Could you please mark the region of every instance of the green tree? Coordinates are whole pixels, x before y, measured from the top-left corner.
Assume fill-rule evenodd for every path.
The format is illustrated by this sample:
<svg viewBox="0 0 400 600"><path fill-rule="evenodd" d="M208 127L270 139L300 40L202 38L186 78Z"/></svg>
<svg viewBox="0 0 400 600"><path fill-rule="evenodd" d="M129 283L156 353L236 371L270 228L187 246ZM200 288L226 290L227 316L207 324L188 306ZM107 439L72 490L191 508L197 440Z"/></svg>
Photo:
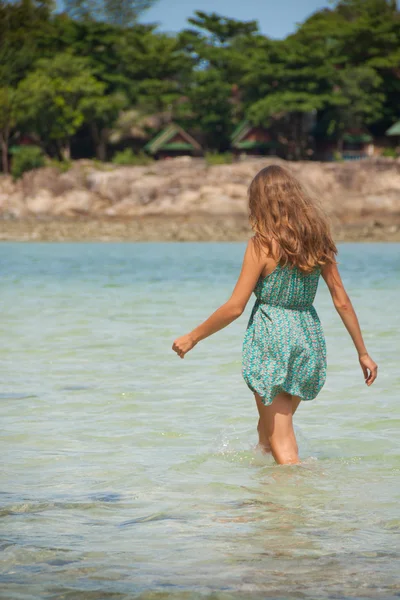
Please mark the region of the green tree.
<svg viewBox="0 0 400 600"><path fill-rule="evenodd" d="M389 17L396 13L398 11L396 3L396 0L336 0L333 2L336 12L349 20L353 20L362 17L378 16Z"/></svg>
<svg viewBox="0 0 400 600"><path fill-rule="evenodd" d="M2 159L2 169L4 173L8 173L9 171L8 157L9 141L11 133L16 124L16 117L15 90L8 87L0 87L0 143Z"/></svg>
<svg viewBox="0 0 400 600"><path fill-rule="evenodd" d="M370 124L378 135L383 135L387 128L398 118L400 91L400 12L395 2L388 0L342 0L337 3L335 11L342 20L339 40L342 46L342 64L346 66L359 67L363 66L373 69L381 79L381 91L384 95L381 110L376 115L375 122Z"/></svg>
<svg viewBox="0 0 400 600"><path fill-rule="evenodd" d="M135 23L141 13L154 4L155 0L65 0L64 5L66 11L72 18L80 20L87 20L101 21L122 27L126 27Z"/></svg>
<svg viewBox="0 0 400 600"><path fill-rule="evenodd" d="M258 124L279 123L281 135L295 148L297 156L304 156L308 143L308 123L311 124L313 113L326 124L329 134L341 138L345 129L349 126L382 123L381 133L388 127L388 114L394 121L394 113L398 108L400 85L398 65L400 60L399 13L392 3L385 0L344 0L336 3L332 10L325 9L314 14L302 24L294 34L269 46L263 44L265 51L254 52L248 63L242 82L245 88L244 100L248 117Z"/></svg>
<svg viewBox="0 0 400 600"><path fill-rule="evenodd" d="M34 145L25 145L19 147L13 154L12 166L11 167L11 172L14 179L20 178L25 172L45 166L45 157L41 148Z"/></svg>
<svg viewBox="0 0 400 600"><path fill-rule="evenodd" d="M273 127L280 145L286 146L288 158L306 158L309 144L309 132L313 115L319 110L323 109L329 100L332 90L332 80L335 70L325 36L316 29L311 32L299 32L283 41L260 45L259 50L252 55L242 80L246 90L244 97L247 118L256 125Z"/></svg>
<svg viewBox="0 0 400 600"><path fill-rule="evenodd" d="M257 21L242 22L213 13L197 11L194 18L189 19L189 23L198 29L186 29L178 35L179 44L191 61L192 72L187 78L184 87L185 102L177 107L176 113L186 125L197 130L204 135L206 148L223 152L230 147L230 135L236 123L243 117L242 98L244 87L241 85L252 50L263 36L258 35Z"/></svg>
<svg viewBox="0 0 400 600"><path fill-rule="evenodd" d="M103 161L107 160L107 144L113 127L122 109L126 107L126 99L124 95L119 93L115 93L110 95L105 95L89 94L83 97L80 104L80 108L85 117L85 121L89 124L97 159Z"/></svg>
<svg viewBox="0 0 400 600"><path fill-rule="evenodd" d="M186 102L178 107L177 114L183 122L192 128L197 130L205 136L205 144L207 148L224 152L229 146L229 139L233 128L232 111L232 86L223 79L217 70L210 69L205 71L195 72L192 78L191 83L187 91Z"/></svg>
<svg viewBox="0 0 400 600"><path fill-rule="evenodd" d="M55 38L49 45L56 49L56 53L72 51L76 56L85 57L91 69L95 74L97 79L103 83L107 94L112 94L116 92L128 92L132 84L125 72L124 62L121 57L120 47L126 34L126 30L109 24L85 20L81 21L73 21L66 15L59 15L54 19Z"/></svg>
<svg viewBox="0 0 400 600"><path fill-rule="evenodd" d="M63 44L58 51L72 48L75 54L86 57L98 80L104 82L106 94L123 93L133 107L139 100L139 96L153 102L159 98L159 88L162 87L162 95L169 94L183 85L190 73L192 66L192 61L180 47L176 37L154 32L154 26L137 24L133 27L123 28L108 24L90 21L72 22L63 23L61 19L57 19L57 37Z"/></svg>
<svg viewBox="0 0 400 600"><path fill-rule="evenodd" d="M174 36L156 32L155 25L138 24L138 17L154 0L66 0L65 13L54 13L52 0L0 0L0 83L4 105L0 107L2 133L16 129L33 133L50 153L68 155L69 140L83 138L90 129L98 157L104 158L110 133L122 108L126 114L139 113L143 122L159 123L173 118L202 134L208 149L223 151L228 148L230 133L237 122L245 116L256 124L267 125L287 148L289 156L306 157L310 140L309 130L313 117L327 124L327 131L340 138L348 124L366 124L379 136L398 118L400 91L400 14L395 0L335 0L326 8L313 14L284 40L271 40L259 32L256 21L240 21L216 14L197 11L189 21L188 28ZM17 91L13 108L22 101L22 109L9 111L7 97Z"/></svg>
<svg viewBox="0 0 400 600"><path fill-rule="evenodd" d="M343 136L346 130L352 128L361 128L366 125L370 124L380 118L385 98L381 88L382 80L372 67L364 66L358 67L350 67L338 73L337 81L331 101L332 109L328 111L330 117L330 133L339 139L339 149L341 149Z"/></svg>
<svg viewBox="0 0 400 600"><path fill-rule="evenodd" d="M103 84L96 80L85 58L64 54L57 54L53 60L43 59L38 61L35 69L19 84L17 92L19 109L18 116L18 121L26 130L35 132L39 137L43 146L51 148L54 144L56 153L60 159L69 159L70 153L70 139L79 129L85 120L84 103L101 98L104 90Z"/></svg>
<svg viewBox="0 0 400 600"><path fill-rule="evenodd" d="M142 98L146 94L145 83L139 87L139 82L151 81L148 96L156 100L159 92L159 86L163 86L163 95L169 86L168 94L175 86L183 90L190 78L192 67L192 60L181 48L176 37L164 34L159 34L149 29L145 30L136 27L127 29L120 37L118 45L118 54L120 62L120 67L124 77L129 83L125 91L132 105L138 101L139 94Z"/></svg>
<svg viewBox="0 0 400 600"><path fill-rule="evenodd" d="M44 50L41 42L42 38L48 35L51 29L50 17L52 4L49 0L22 0L15 2L8 2L0 0L0 79L1 85L15 86L33 67L34 62L43 55Z"/></svg>
<svg viewBox="0 0 400 600"><path fill-rule="evenodd" d="M223 79L237 85L243 72L243 67L254 47L256 47L260 39L267 40L258 33L258 26L256 21L243 22L223 17L215 13L207 13L196 11L196 18L189 19L190 24L195 25L197 29L186 29L178 35L179 44L192 59L192 64L195 69L216 69L223 74Z"/></svg>
<svg viewBox="0 0 400 600"><path fill-rule="evenodd" d="M137 103L142 112L153 113L168 111L171 113L171 118L175 106L182 94L181 88L178 82L169 80L151 79L145 79L140 81L137 88Z"/></svg>
<svg viewBox="0 0 400 600"><path fill-rule="evenodd" d="M221 44L221 45L225 44L234 38L240 35L250 35L258 31L258 24L256 20L246 22L224 17L216 13L208 13L201 11L195 11L196 17L189 18L188 21L197 28L204 30L209 38L212 45Z"/></svg>

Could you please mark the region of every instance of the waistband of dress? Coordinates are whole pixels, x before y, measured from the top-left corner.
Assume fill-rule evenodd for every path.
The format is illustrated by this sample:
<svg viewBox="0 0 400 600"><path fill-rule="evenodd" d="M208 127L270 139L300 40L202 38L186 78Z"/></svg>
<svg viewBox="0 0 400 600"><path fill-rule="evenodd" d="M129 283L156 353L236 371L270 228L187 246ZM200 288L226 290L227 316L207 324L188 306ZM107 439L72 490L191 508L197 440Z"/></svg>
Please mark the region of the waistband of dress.
<svg viewBox="0 0 400 600"><path fill-rule="evenodd" d="M313 304L298 307L290 306L285 306L273 304L268 303L256 300L255 306L264 307L268 310L271 309L276 309L294 311L309 311L315 308Z"/></svg>

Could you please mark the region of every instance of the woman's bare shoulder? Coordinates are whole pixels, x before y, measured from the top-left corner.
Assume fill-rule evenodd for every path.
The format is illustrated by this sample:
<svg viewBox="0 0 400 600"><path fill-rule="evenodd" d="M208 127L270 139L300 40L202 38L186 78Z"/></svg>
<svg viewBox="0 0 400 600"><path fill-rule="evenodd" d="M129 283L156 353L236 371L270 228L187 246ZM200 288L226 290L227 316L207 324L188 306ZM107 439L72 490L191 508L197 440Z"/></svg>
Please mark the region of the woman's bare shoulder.
<svg viewBox="0 0 400 600"><path fill-rule="evenodd" d="M267 243L260 240L254 235L251 239L251 243L255 254L257 258L258 265L261 266L261 276L263 277L271 273L276 267L279 260L277 257L279 256L279 250L274 239L268 247Z"/></svg>
<svg viewBox="0 0 400 600"><path fill-rule="evenodd" d="M272 258L277 254L277 246L275 241L272 239L269 247L265 241L259 239L255 234L249 239L249 243L254 252L255 252L261 256L265 259Z"/></svg>

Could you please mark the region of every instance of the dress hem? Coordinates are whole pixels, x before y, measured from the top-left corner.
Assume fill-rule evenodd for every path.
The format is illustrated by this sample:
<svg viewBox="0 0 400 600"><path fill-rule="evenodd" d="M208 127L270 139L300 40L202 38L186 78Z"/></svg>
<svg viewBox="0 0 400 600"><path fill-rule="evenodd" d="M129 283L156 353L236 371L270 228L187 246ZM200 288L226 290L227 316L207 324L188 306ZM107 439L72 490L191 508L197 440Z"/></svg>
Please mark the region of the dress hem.
<svg viewBox="0 0 400 600"><path fill-rule="evenodd" d="M320 389L317 394L313 396L303 396L298 393L293 392L295 391L290 391L291 388L287 389L283 386L280 386L280 391L277 392L269 402L270 396L262 396L256 389L252 387L246 382L247 387L254 393L257 393L260 397L264 405L268 406L271 405L276 396L283 392L299 397L303 401L311 401L316 399L320 391ZM266 403L264 400L268 400Z"/></svg>

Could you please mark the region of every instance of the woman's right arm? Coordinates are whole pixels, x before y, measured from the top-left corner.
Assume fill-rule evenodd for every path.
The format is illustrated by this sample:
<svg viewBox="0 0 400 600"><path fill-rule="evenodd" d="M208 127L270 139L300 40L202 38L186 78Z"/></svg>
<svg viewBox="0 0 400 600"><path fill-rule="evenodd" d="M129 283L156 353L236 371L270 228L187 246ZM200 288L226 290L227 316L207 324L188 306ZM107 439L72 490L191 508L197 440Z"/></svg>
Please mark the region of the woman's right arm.
<svg viewBox="0 0 400 600"><path fill-rule="evenodd" d="M345 289L338 270L336 263L328 263L322 267L322 275L329 289L335 307L352 339L358 353L360 365L364 374L366 384L371 385L375 380L377 376L377 365L368 354L362 335L358 319L349 297Z"/></svg>

